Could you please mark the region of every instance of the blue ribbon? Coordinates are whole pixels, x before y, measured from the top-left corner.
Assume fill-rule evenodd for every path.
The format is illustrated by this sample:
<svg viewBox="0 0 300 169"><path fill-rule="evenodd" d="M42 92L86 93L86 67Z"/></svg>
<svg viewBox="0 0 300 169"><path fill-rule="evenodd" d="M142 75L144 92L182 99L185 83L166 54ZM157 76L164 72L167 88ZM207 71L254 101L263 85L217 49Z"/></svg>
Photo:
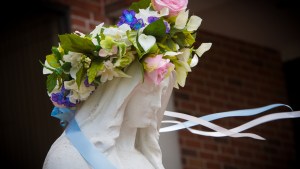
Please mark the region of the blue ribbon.
<svg viewBox="0 0 300 169"><path fill-rule="evenodd" d="M63 127L67 126L68 122L72 119L74 118L75 110L70 110L72 109L66 108L54 107L51 113L51 116L59 119L60 121L60 125Z"/></svg>
<svg viewBox="0 0 300 169"><path fill-rule="evenodd" d="M66 135L72 143L74 146L80 153L85 160L95 169L116 169L96 147L87 139L81 131L75 119L71 120L69 125L66 130Z"/></svg>
<svg viewBox="0 0 300 169"><path fill-rule="evenodd" d="M200 117L198 118L200 118L207 121L211 121L223 118L230 117L234 117L251 116L256 115L267 111L272 109L275 108L283 106L287 107L292 110L293 109L289 106L284 104L274 104L270 105L258 108L249 109L239 110L224 112L216 113ZM187 121L182 124L178 124L162 128L165 130L173 129L176 128L176 130L184 129L187 127L192 127L197 125L196 123L189 121Z"/></svg>
<svg viewBox="0 0 300 169"><path fill-rule="evenodd" d="M87 138L82 132L74 116L75 111L67 108L64 108L54 107L53 112L52 110L51 116L55 117L59 119L62 126L67 126L65 125L69 124L65 131L67 137L80 154L93 169L116 169L111 163Z"/></svg>

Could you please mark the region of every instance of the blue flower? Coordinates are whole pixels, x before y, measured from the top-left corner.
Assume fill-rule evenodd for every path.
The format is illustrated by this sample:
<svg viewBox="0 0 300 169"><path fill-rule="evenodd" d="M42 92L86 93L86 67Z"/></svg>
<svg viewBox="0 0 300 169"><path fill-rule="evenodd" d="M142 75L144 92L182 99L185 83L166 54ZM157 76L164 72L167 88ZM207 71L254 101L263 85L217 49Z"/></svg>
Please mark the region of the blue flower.
<svg viewBox="0 0 300 169"><path fill-rule="evenodd" d="M145 25L142 19L138 19L138 21L137 19L135 23L134 21L134 23L130 25L132 29L137 30L138 30L143 27L145 26Z"/></svg>
<svg viewBox="0 0 300 169"><path fill-rule="evenodd" d="M121 17L120 18L120 19L117 25L119 26L125 23L129 25L130 25L136 22L137 20L137 18L135 16L136 13L132 10L124 10Z"/></svg>

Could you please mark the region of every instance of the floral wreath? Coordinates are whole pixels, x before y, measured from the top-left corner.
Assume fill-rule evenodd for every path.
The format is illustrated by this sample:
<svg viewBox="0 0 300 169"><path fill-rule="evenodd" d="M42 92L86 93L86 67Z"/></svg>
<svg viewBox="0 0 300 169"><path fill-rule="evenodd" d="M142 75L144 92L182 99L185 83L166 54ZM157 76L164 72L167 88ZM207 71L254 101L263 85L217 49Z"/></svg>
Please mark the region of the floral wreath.
<svg viewBox="0 0 300 169"><path fill-rule="evenodd" d="M47 90L51 100L55 106L72 108L89 97L94 90L101 84L118 77L131 78L125 73L125 69L135 60L142 64L144 77L150 79L154 84L159 85L164 78L168 77L171 71L176 71L176 82L175 87L184 86L187 75L198 62L198 57L211 48L211 43L202 43L197 49L193 49L196 37L196 33L201 23L202 19L194 15L189 18L189 10L186 11L188 0L173 0L169 1L161 0L142 0L131 5L128 10L124 10L117 25L107 27L102 23L97 26L92 32L87 35L77 31L72 34L67 34L59 35L60 42L58 47L52 47L52 54L46 56L46 60L43 65L43 74L48 74L47 79Z"/></svg>

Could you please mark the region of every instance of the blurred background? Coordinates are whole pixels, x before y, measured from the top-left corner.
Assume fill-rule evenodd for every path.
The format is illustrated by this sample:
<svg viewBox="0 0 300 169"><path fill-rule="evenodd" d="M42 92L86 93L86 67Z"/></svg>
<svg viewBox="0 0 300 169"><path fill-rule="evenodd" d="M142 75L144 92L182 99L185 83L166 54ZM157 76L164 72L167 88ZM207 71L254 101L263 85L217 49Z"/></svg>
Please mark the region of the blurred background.
<svg viewBox="0 0 300 169"><path fill-rule="evenodd" d="M295 111L300 109L299 71L300 67L300 24L299 1L293 0L253 0L249 1L233 0L189 0L190 13L201 17L203 21L197 36L197 46L204 42L213 42L211 50L203 55L198 65L188 77L186 86L179 90L175 89L170 105L170 109L196 116L201 116L217 112L258 107L275 103L282 103L289 104ZM104 22L108 25L115 23L123 10L131 4L133 0L39 0L41 1L11 2L1 7L7 8L9 12L1 11L1 40L0 44L1 60L2 93L1 110L1 164L10 168L24 168L37 169L42 168L42 164L51 145L63 130L56 119L50 117L52 106L47 95L45 83L46 78L42 73L42 67L38 60L44 61L46 55L50 53L51 46L57 45L58 41L57 35L77 30L87 34L99 23ZM249 130L266 138L266 142L245 138L213 138L193 135L186 130L175 133L161 134L163 154L163 159L166 169L295 169L299 169L300 154L299 119L276 121L261 125ZM227 128L238 126L256 117L217 120L216 123ZM277 109L271 112L286 111L289 109Z"/></svg>

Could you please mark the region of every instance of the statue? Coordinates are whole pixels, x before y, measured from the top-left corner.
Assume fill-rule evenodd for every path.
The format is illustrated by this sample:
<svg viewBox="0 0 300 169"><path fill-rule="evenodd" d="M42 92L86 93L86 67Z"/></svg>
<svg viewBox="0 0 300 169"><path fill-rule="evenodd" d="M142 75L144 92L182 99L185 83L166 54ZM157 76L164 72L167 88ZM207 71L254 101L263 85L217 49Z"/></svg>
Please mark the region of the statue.
<svg viewBox="0 0 300 169"><path fill-rule="evenodd" d="M99 86L89 99L79 106L77 111L75 117L82 131L85 135L107 158L117 169L164 169L161 159L161 151L158 143L160 123L161 121L175 82L174 72L157 86L146 77L143 82L142 72L138 71L141 65L136 62L130 66L127 72L132 78L118 78ZM44 163L43 169L59 169L63 168L82 169L89 169L90 167L69 140L64 132L54 143L48 153Z"/></svg>

